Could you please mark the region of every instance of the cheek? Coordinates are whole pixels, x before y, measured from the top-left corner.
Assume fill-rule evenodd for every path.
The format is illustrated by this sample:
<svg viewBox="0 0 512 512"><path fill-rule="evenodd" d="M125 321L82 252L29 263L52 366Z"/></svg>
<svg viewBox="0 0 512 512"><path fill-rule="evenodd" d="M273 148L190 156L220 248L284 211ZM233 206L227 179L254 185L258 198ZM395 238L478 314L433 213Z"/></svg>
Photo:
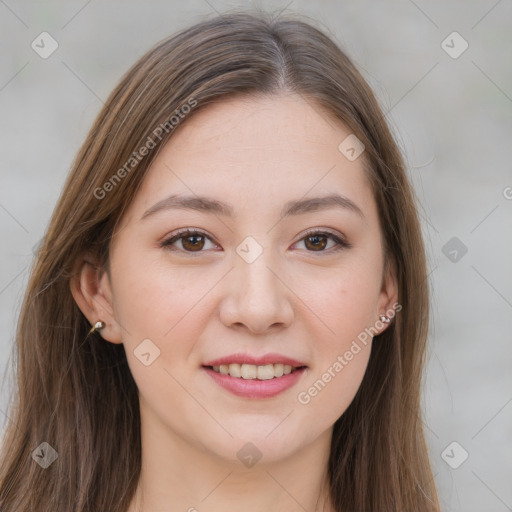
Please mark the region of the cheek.
<svg viewBox="0 0 512 512"><path fill-rule="evenodd" d="M125 321L127 329L131 333L147 336L150 332L157 337L161 337L190 312L195 312L192 308L204 296L208 283L198 278L197 271L194 275L189 269L166 265L158 253L156 258L147 251L132 251L122 258L117 257L113 279L115 283L116 313L121 321Z"/></svg>
<svg viewBox="0 0 512 512"><path fill-rule="evenodd" d="M192 278L187 271L172 269L168 267L165 271L157 265L147 265L142 272L141 267L131 266L126 262L124 269L125 280L118 276L119 285L116 290L119 308L116 313L128 332L123 331L125 350L130 370L139 390L140 397L154 410L164 417L169 424L173 423L168 404L173 404L173 408L189 412L187 418L197 413L195 403L183 389L181 384L187 380L189 369L195 365L194 348L212 314L205 296L208 290L213 287L216 281L204 275L204 279Z"/></svg>
<svg viewBox="0 0 512 512"><path fill-rule="evenodd" d="M310 371L297 396L298 403L305 408L308 414L315 418L315 422L325 425L332 425L346 410L355 397L365 374L371 351L371 338L369 338L363 342L357 338L353 339L341 340L337 345L323 346L321 359Z"/></svg>
<svg viewBox="0 0 512 512"><path fill-rule="evenodd" d="M154 261L145 261L133 252L129 257L120 260L115 268L115 311L116 317L123 328L123 340L127 356L136 376L140 373L140 363L137 359L138 348L143 342L159 356L151 366L176 367L177 361L186 359L212 313L208 308L208 302L205 298L208 290L215 285L216 280L205 275L199 275L196 270L166 266Z"/></svg>
<svg viewBox="0 0 512 512"><path fill-rule="evenodd" d="M338 270L330 269L324 273L317 272L313 275L304 274L296 280L296 285L297 294L316 319L318 339L326 342L324 349L329 350L330 345L340 348L348 341L354 338L377 320L375 316L375 310L379 294L379 288L380 282L371 270L364 268L360 265L347 266Z"/></svg>
<svg viewBox="0 0 512 512"><path fill-rule="evenodd" d="M332 424L341 416L351 403L363 379L370 358L372 338L365 330L375 324L375 306L379 291L376 273L361 265L347 266L337 272L329 271L329 275L324 277L317 275L314 288L308 288L304 281L301 296L315 316L315 340L314 363L297 396L298 403L307 410L322 424Z"/></svg>

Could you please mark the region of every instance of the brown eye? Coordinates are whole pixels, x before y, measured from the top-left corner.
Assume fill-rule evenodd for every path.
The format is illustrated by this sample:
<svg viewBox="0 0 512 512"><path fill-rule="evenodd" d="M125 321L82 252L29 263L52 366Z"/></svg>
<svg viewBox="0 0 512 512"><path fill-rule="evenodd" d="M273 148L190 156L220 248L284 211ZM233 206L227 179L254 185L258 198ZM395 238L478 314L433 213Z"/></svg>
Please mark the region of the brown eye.
<svg viewBox="0 0 512 512"><path fill-rule="evenodd" d="M166 241L164 241L161 245L171 251L191 254L204 252L208 242L215 246L209 236L199 231L186 229L179 232ZM308 252L329 253L350 248L351 244L332 233L320 231L309 232L298 243L303 241ZM181 241L181 247L175 245ZM329 247L329 240L334 243Z"/></svg>
<svg viewBox="0 0 512 512"><path fill-rule="evenodd" d="M204 246L204 236L200 235L190 235L181 238L182 242L182 245L184 249L193 251L197 250L201 250Z"/></svg>
<svg viewBox="0 0 512 512"><path fill-rule="evenodd" d="M330 232L318 231L313 231L305 234L307 235L298 242L303 242L308 252L330 253L344 249L347 249L351 247L350 243ZM327 247L329 243L329 239L334 243L329 247Z"/></svg>
<svg viewBox="0 0 512 512"><path fill-rule="evenodd" d="M306 246L309 248L313 248L311 249L315 251L319 250L323 250L326 247L327 243L327 237L323 235L322 235L317 234L306 237L304 240L306 241Z"/></svg>
<svg viewBox="0 0 512 512"><path fill-rule="evenodd" d="M179 232L166 241L161 244L165 248L174 252L195 253L205 252L208 247L206 247L207 242L210 242L212 246L214 246L209 237L202 232L188 229L186 229Z"/></svg>

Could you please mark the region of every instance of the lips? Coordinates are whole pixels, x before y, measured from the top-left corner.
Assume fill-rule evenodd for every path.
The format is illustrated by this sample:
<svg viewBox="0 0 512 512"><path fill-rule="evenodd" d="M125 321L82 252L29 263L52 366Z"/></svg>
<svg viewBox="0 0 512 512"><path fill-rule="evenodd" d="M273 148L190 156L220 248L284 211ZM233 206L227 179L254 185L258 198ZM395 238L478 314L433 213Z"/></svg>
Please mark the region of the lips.
<svg viewBox="0 0 512 512"><path fill-rule="evenodd" d="M203 365L208 375L219 385L233 394L247 398L268 398L278 394L294 385L308 367L300 361L278 354L267 354L258 358L240 353L209 361Z"/></svg>
<svg viewBox="0 0 512 512"><path fill-rule="evenodd" d="M280 364L292 366L293 368L297 368L306 366L305 363L299 361L277 353L271 353L258 357L240 353L230 355L206 362L202 365L209 367L224 365L229 365L235 363L242 364L246 364L258 366L262 366L270 364Z"/></svg>

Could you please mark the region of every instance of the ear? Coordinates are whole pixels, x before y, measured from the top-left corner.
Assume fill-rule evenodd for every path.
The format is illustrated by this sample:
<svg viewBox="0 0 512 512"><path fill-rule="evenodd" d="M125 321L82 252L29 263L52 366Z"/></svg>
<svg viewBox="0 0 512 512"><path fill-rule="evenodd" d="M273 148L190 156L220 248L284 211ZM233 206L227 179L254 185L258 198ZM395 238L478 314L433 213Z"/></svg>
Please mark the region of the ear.
<svg viewBox="0 0 512 512"><path fill-rule="evenodd" d="M386 330L393 321L394 316L403 308L398 302L398 288L396 266L392 260L388 259L385 264L379 297L377 307L376 317L380 321L380 316L384 315L391 319L389 323L380 322L385 326L381 329L380 328L379 334Z"/></svg>
<svg viewBox="0 0 512 512"><path fill-rule="evenodd" d="M85 254L77 265L77 269L70 281L70 288L74 299L81 310L92 326L98 321L102 319L106 326L99 331L100 335L105 339L113 343L118 344L122 343L121 328L116 320L112 304L112 290L109 276L105 270L100 269L96 259L90 254Z"/></svg>

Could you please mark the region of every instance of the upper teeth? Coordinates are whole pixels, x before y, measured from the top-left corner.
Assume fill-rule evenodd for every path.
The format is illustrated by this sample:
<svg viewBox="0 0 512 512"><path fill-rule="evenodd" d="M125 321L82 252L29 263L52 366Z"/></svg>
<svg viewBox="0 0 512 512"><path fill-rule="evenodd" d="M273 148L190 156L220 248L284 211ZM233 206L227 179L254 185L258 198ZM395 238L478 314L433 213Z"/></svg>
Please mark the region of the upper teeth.
<svg viewBox="0 0 512 512"><path fill-rule="evenodd" d="M213 366L214 371L233 377L248 379L254 379L267 380L291 373L294 368L290 365L276 364L270 364L259 366L249 364L245 364L231 363L233 364L225 365Z"/></svg>

